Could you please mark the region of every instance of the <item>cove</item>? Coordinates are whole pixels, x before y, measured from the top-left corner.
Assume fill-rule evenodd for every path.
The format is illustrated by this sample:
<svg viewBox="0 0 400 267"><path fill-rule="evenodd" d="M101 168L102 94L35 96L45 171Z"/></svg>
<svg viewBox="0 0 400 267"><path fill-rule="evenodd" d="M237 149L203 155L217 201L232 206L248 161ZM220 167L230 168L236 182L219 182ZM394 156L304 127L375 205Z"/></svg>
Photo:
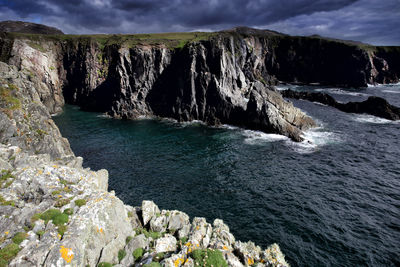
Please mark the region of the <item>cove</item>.
<svg viewBox="0 0 400 267"><path fill-rule="evenodd" d="M211 128L199 123L181 124L164 120L144 120L129 121L109 119L98 113L83 112L74 106L66 106L63 113L53 118L64 137L68 138L75 155L84 157L84 165L95 170L105 168L110 172L109 186L125 203L136 206L146 199L154 200L161 208L182 210L192 216L202 216L210 220L221 218L228 224L236 238L243 241L251 240L264 247L274 242L280 245L288 260L294 266L315 265L398 265L400 227L399 220L400 208L399 187L400 167L397 160L400 156L399 124L369 116L343 113L332 108L304 101L293 101L295 105L317 120L321 127L306 134L312 145L305 142L298 144L280 136L229 127ZM393 105L400 105L400 86L383 86L355 92L338 88L321 88L339 100L350 99L359 101L370 95L385 96Z"/></svg>

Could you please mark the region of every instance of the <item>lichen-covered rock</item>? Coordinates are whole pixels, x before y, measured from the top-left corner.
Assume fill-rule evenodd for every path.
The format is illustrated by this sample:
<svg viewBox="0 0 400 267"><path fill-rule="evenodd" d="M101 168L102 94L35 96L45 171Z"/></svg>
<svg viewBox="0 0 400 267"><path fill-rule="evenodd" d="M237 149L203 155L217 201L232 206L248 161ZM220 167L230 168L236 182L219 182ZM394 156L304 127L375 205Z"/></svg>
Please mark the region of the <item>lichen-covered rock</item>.
<svg viewBox="0 0 400 267"><path fill-rule="evenodd" d="M149 248L150 240L146 238L144 234L140 234L140 235L134 237L126 244L125 248L126 256L122 259L121 264L124 266L131 266L135 261L135 259L132 254L136 249L140 249L141 247L144 251Z"/></svg>
<svg viewBox="0 0 400 267"><path fill-rule="evenodd" d="M157 253L168 252L172 252L176 250L177 246L177 241L175 237L171 235L168 234L163 237L156 240L155 243L155 249Z"/></svg>
<svg viewBox="0 0 400 267"><path fill-rule="evenodd" d="M157 205L152 201L148 201L144 200L142 203L142 211L143 225L147 225L148 222L154 217L158 214L160 213L160 211Z"/></svg>
<svg viewBox="0 0 400 267"><path fill-rule="evenodd" d="M185 227L186 226L190 225L189 217L186 213L174 210L169 212L170 214L169 218L168 219L168 230L173 231L178 231Z"/></svg>
<svg viewBox="0 0 400 267"><path fill-rule="evenodd" d="M235 253L236 254L241 258L242 262L244 262L245 266L250 266L254 264L256 262L260 261L260 257L261 249L258 245L257 247L252 241L246 242L236 241L234 245Z"/></svg>
<svg viewBox="0 0 400 267"><path fill-rule="evenodd" d="M73 155L67 140L61 136L46 107L42 104L40 96L37 91L34 83L29 80L25 73L17 71L16 67L0 62L0 89L2 97L0 99L0 139L2 143L16 145L25 151L33 154L44 153L48 154L54 159Z"/></svg>
<svg viewBox="0 0 400 267"><path fill-rule="evenodd" d="M216 249L227 250L232 251L235 240L234 236L230 233L229 228L222 220L218 219L215 219L213 223L213 230L211 239L210 244L210 246Z"/></svg>
<svg viewBox="0 0 400 267"><path fill-rule="evenodd" d="M285 258L278 245L276 244L272 244L265 250L261 252L261 258L267 265L268 266L285 267L289 267L290 265L286 262Z"/></svg>
<svg viewBox="0 0 400 267"><path fill-rule="evenodd" d="M194 246L200 245L200 248L207 248L210 242L210 240L212 232L212 226L208 223L207 223L205 218L196 217L193 219L191 231L189 235L189 240L191 244L196 245Z"/></svg>
<svg viewBox="0 0 400 267"><path fill-rule="evenodd" d="M167 222L168 220L165 214L155 214L157 215L153 217L150 222L150 230L156 232L165 232L167 228Z"/></svg>

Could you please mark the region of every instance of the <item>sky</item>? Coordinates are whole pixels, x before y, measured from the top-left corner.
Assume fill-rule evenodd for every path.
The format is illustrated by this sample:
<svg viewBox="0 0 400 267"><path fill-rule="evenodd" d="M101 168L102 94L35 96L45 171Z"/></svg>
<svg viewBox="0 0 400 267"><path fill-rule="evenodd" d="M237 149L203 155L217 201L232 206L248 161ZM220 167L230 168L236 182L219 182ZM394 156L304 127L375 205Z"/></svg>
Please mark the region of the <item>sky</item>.
<svg viewBox="0 0 400 267"><path fill-rule="evenodd" d="M274 30L292 35L309 35L316 34L328 37L358 41L378 45L400 45L400 0L227 0L65 0L0 0L0 20L19 20L45 24L61 29L64 33L73 34L118 33L142 33L192 31L214 31L228 29L237 26L247 26L257 28Z"/></svg>

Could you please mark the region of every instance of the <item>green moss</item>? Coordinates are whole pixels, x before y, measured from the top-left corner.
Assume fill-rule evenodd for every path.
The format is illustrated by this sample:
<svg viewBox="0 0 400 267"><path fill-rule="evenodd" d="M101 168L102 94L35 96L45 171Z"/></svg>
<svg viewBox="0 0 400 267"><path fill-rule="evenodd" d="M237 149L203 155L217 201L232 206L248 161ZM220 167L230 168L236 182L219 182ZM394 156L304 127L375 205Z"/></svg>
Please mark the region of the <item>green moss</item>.
<svg viewBox="0 0 400 267"><path fill-rule="evenodd" d="M70 182L62 178L60 178L60 183L64 185L65 186L70 185L75 183L71 182Z"/></svg>
<svg viewBox="0 0 400 267"><path fill-rule="evenodd" d="M86 200L84 199L77 199L79 200L75 200L75 205L79 206L77 207L81 207L85 205L86 205Z"/></svg>
<svg viewBox="0 0 400 267"><path fill-rule="evenodd" d="M55 204L54 206L58 208L62 207L70 203L70 200L68 199L58 199Z"/></svg>
<svg viewBox="0 0 400 267"><path fill-rule="evenodd" d="M50 209L39 215L39 218L45 221L45 225L46 224L51 220L52 221L54 225L59 226L64 224L68 222L69 218L68 214L63 213L62 214L60 210L56 209ZM34 218L37 218L38 217L35 215L33 215L37 217Z"/></svg>
<svg viewBox="0 0 400 267"><path fill-rule="evenodd" d="M183 244L187 243L188 239L188 237L184 237L179 240L182 244Z"/></svg>
<svg viewBox="0 0 400 267"><path fill-rule="evenodd" d="M138 248L134 250L132 254L135 260L136 261L142 257L144 253L144 252L143 248Z"/></svg>
<svg viewBox="0 0 400 267"><path fill-rule="evenodd" d="M14 182L15 178L14 174L13 176L11 170L2 170L0 174L0 188L7 188Z"/></svg>
<svg viewBox="0 0 400 267"><path fill-rule="evenodd" d="M17 255L20 250L19 245L15 244L16 243L12 243L0 250L0 260L1 264L7 263L5 264L7 264Z"/></svg>
<svg viewBox="0 0 400 267"><path fill-rule="evenodd" d="M45 232L42 230L40 230L35 233L38 235L39 239L43 236Z"/></svg>
<svg viewBox="0 0 400 267"><path fill-rule="evenodd" d="M16 233L12 239L13 242L18 245L24 240L27 238L27 234L24 232L19 232L17 233Z"/></svg>
<svg viewBox="0 0 400 267"><path fill-rule="evenodd" d="M53 225L54 224L58 226L68 223L69 217L67 214L61 213L60 214L52 218Z"/></svg>
<svg viewBox="0 0 400 267"><path fill-rule="evenodd" d="M52 191L51 193L54 197L54 195L58 195L61 194L61 190L54 190L56 191Z"/></svg>
<svg viewBox="0 0 400 267"><path fill-rule="evenodd" d="M126 255L126 251L122 249L118 251L118 261L121 262L122 260Z"/></svg>
<svg viewBox="0 0 400 267"><path fill-rule="evenodd" d="M57 229L58 232L62 237L64 234L67 230L67 226L65 225L59 225Z"/></svg>
<svg viewBox="0 0 400 267"><path fill-rule="evenodd" d="M128 217L133 217L133 214L130 210L128 213Z"/></svg>
<svg viewBox="0 0 400 267"><path fill-rule="evenodd" d="M38 213L34 214L31 218L31 223L33 223L38 220L39 220L42 214L41 213Z"/></svg>
<svg viewBox="0 0 400 267"><path fill-rule="evenodd" d="M165 256L165 253L160 252L162 253L157 253L154 257L154 261L159 262L163 260Z"/></svg>
<svg viewBox="0 0 400 267"><path fill-rule="evenodd" d="M156 262L150 262L152 263L143 265L143 267L161 267L162 265L160 263Z"/></svg>
<svg viewBox="0 0 400 267"><path fill-rule="evenodd" d="M163 236L165 234L160 232L146 231L148 230L141 228L139 228L135 230L137 235L142 234L144 234L147 238L151 237L153 239L157 239Z"/></svg>
<svg viewBox="0 0 400 267"><path fill-rule="evenodd" d="M63 189L63 190L65 193L69 193L72 192L72 188L71 188L67 186L66 185Z"/></svg>
<svg viewBox="0 0 400 267"><path fill-rule="evenodd" d="M55 68L54 66L50 66L50 68L48 68L52 71L56 69Z"/></svg>
<svg viewBox="0 0 400 267"><path fill-rule="evenodd" d="M73 210L72 208L69 208L65 209L63 213L68 215L72 215L74 211Z"/></svg>
<svg viewBox="0 0 400 267"><path fill-rule="evenodd" d="M221 251L217 250L207 249L196 249L198 250L194 250L191 254L191 256L194 260L195 266L200 266L209 267L214 266L227 267L228 265L225 260L223 256Z"/></svg>
<svg viewBox="0 0 400 267"><path fill-rule="evenodd" d="M114 266L110 263L106 262L102 262L97 265L99 267L110 267Z"/></svg>
<svg viewBox="0 0 400 267"><path fill-rule="evenodd" d="M126 239L126 244L127 244L131 241L133 237L132 236L128 236Z"/></svg>
<svg viewBox="0 0 400 267"><path fill-rule="evenodd" d="M36 134L40 137L44 137L42 136L47 135L49 134L45 131L41 129L36 129L35 133L36 131Z"/></svg>
<svg viewBox="0 0 400 267"><path fill-rule="evenodd" d="M0 205L3 206L15 206L15 202L13 200L7 201L5 200L3 196L0 195Z"/></svg>
<svg viewBox="0 0 400 267"><path fill-rule="evenodd" d="M20 91L19 90L19 89L15 84L9 83L8 82L8 86L10 90Z"/></svg>

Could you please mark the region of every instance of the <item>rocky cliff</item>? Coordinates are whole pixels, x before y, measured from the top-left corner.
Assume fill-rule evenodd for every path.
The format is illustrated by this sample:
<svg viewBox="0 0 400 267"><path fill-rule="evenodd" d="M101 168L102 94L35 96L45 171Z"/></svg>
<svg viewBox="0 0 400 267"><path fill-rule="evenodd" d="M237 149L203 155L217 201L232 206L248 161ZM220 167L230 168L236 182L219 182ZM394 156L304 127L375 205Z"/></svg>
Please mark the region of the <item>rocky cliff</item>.
<svg viewBox="0 0 400 267"><path fill-rule="evenodd" d="M62 138L41 98L39 84L27 74L10 65L0 62L0 217L0 266L113 266L193 266L197 265L218 266L249 266L256 263L260 266L288 266L278 245L274 244L264 250L250 242L241 242L236 240L222 220L216 219L212 225L203 218L195 218L191 221L187 214L174 210L160 210L157 205L150 201L144 201L140 207L133 207L126 205L114 195L114 192L108 192L108 174L106 170L94 171L82 168L82 158L75 157L66 139ZM53 107L52 101L48 107Z"/></svg>
<svg viewBox="0 0 400 267"><path fill-rule="evenodd" d="M1 21L0 24L0 32L16 32L20 33L39 34L62 34L64 33L60 30L56 28L47 26L42 24L38 24L29 22L19 21Z"/></svg>
<svg viewBox="0 0 400 267"><path fill-rule="evenodd" d="M400 74L397 58L400 54L397 47L378 47L317 37L293 37L269 31L257 30L242 27L218 33L188 33L141 35L104 35L86 36L3 34L0 40L1 59L29 73L37 86L44 89L38 93L50 112L57 113L65 102L75 104L86 110L105 112L116 118L135 118L139 116L155 116L173 118L179 121L200 120L212 125L223 123L285 135L296 141L301 141L301 131L315 125L312 119L282 99L270 85L276 84L279 80L287 82L316 83L347 86L365 86L369 83L398 82Z"/></svg>

